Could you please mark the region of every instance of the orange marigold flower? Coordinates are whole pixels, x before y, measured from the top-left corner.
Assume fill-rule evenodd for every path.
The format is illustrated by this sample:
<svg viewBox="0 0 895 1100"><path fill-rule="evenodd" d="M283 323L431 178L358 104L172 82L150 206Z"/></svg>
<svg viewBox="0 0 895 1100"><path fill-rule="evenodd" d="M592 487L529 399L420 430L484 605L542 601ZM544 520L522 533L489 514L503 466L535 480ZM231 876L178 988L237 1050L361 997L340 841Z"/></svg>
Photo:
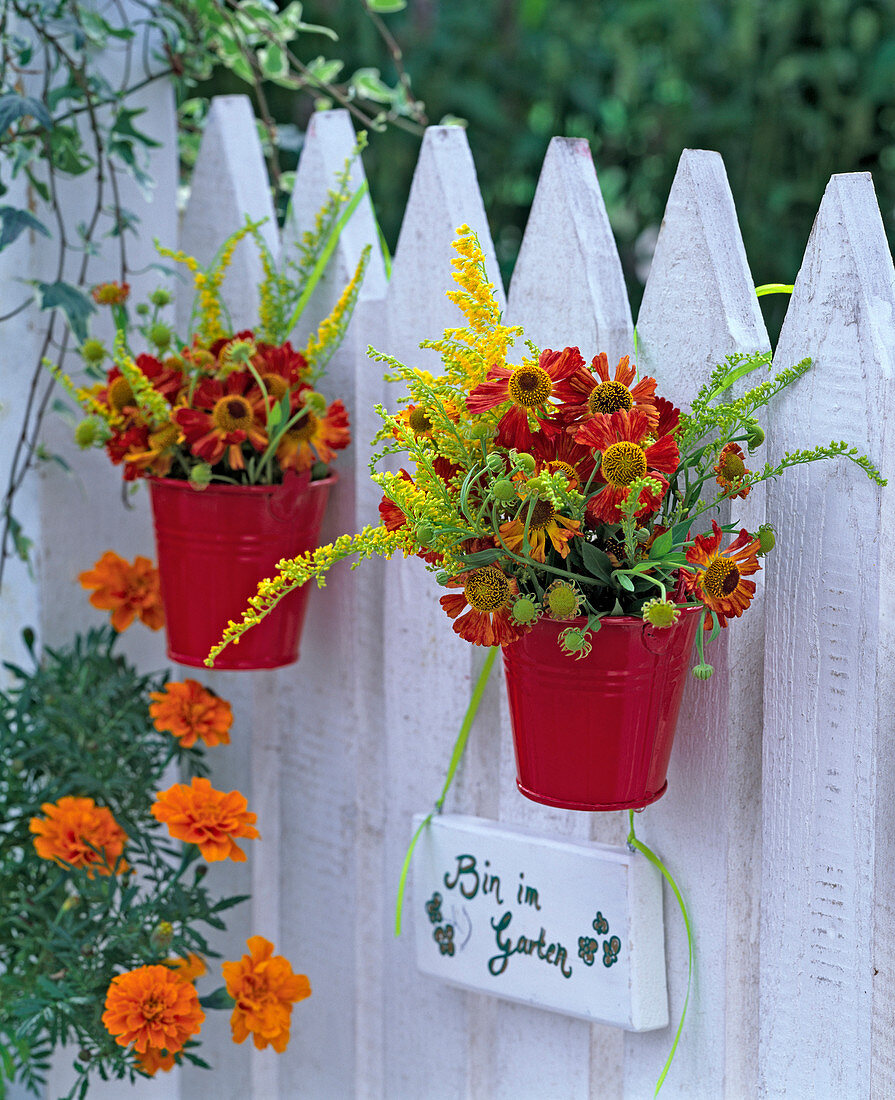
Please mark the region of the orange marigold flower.
<svg viewBox="0 0 895 1100"><path fill-rule="evenodd" d="M135 1060L140 1070L149 1076L154 1076L159 1069L167 1072L174 1068L176 1062L175 1055L166 1050L148 1046L144 1052L135 1052Z"/></svg>
<svg viewBox="0 0 895 1100"><path fill-rule="evenodd" d="M231 858L236 862L243 862L248 858L233 838L258 838L260 834L254 825L258 815L248 811L246 798L237 790L226 793L214 789L207 778L193 777L191 785L175 784L163 792L159 792L150 810L156 819L168 825L169 831L174 838L198 845L204 858L210 862Z"/></svg>
<svg viewBox="0 0 895 1100"><path fill-rule="evenodd" d="M463 588L463 593L454 593L441 597L440 603L450 618L455 620L453 630L466 640L477 645L490 646L507 644L516 640L525 633L525 628L517 625L511 621L511 608L514 597L518 594L518 583L495 566L488 566L457 575L445 585L449 588Z"/></svg>
<svg viewBox="0 0 895 1100"><path fill-rule="evenodd" d="M29 831L35 834L34 847L40 857L87 870L88 877L93 878L94 871L101 875L125 872L129 867L121 857L128 836L118 825L108 807L97 806L92 798L66 796L53 803L43 803L41 808L46 818L35 817L30 820Z"/></svg>
<svg viewBox="0 0 895 1100"><path fill-rule="evenodd" d="M683 570L681 574L687 592L694 595L714 612L721 627L726 627L726 618L740 616L751 603L756 587L754 582L744 578L761 569L757 556L760 546L758 539L753 539L745 528L724 552L719 549L724 532L713 519L713 534L698 536L686 555L687 561L697 567L695 571ZM710 617L706 616L705 629L711 629Z"/></svg>
<svg viewBox="0 0 895 1100"><path fill-rule="evenodd" d="M497 441L501 446L514 447L524 451L530 450L532 435L528 417L538 409L546 411L551 408L550 399L556 395L558 384L583 365L583 360L577 347L567 347L562 351L544 350L540 355L538 363L528 362L512 369L499 365L492 366L486 376L486 380L474 388L467 397L467 410L473 414L481 413L510 401L510 407L499 420Z"/></svg>
<svg viewBox="0 0 895 1100"><path fill-rule="evenodd" d="M164 965L168 966L182 981L193 982L206 973L207 969L206 963L200 955L190 952L187 958L175 957L164 960Z"/></svg>
<svg viewBox="0 0 895 1100"><path fill-rule="evenodd" d="M124 303L129 295L130 287L127 282L119 283L115 281L109 281L95 286L91 292L94 302L101 305L119 305Z"/></svg>
<svg viewBox="0 0 895 1100"><path fill-rule="evenodd" d="M556 414L560 420L571 425L580 424L595 415L608 415L637 407L647 415L650 427L654 429L659 418L655 395L656 380L646 376L633 385L636 375L627 355L621 358L611 378L607 354L600 352L592 361L593 373L582 364L576 371L557 385L555 395L562 403Z"/></svg>
<svg viewBox="0 0 895 1100"><path fill-rule="evenodd" d="M529 519L529 504L525 501L514 518L502 524L499 529L507 548L520 554L524 553L526 520L528 525L529 556L535 561L546 562L546 542L548 537L555 550L565 559L569 553L568 542L579 533L580 522L560 515L550 501L538 499L534 504Z"/></svg>
<svg viewBox="0 0 895 1100"><path fill-rule="evenodd" d="M222 968L227 990L237 1003L230 1018L233 1041L241 1044L251 1032L256 1049L264 1049L270 1044L279 1054L285 1050L289 1042L292 1004L310 996L311 988L307 976L294 973L288 960L284 956L273 955L273 944L262 936L252 936L246 941L251 955L245 955L237 962L223 962Z"/></svg>
<svg viewBox="0 0 895 1100"><path fill-rule="evenodd" d="M157 730L161 732L167 731L179 739L184 748L191 748L199 738L209 747L230 743L229 731L232 724L232 714L231 705L195 680L189 678L182 682L168 682L163 691L150 693L151 704L148 710Z"/></svg>
<svg viewBox="0 0 895 1100"><path fill-rule="evenodd" d="M751 486L742 484L743 479L751 472L746 469L744 461L745 455L739 446L731 441L720 452L717 464L713 468L717 482L731 499L745 498L751 490Z"/></svg>
<svg viewBox="0 0 895 1100"><path fill-rule="evenodd" d="M138 616L143 623L155 631L164 625L164 612L161 600L159 572L148 558L137 556L133 565L112 551L106 551L90 570L79 573L79 580L84 589L95 589L89 603L101 610L112 610L111 623L116 631L123 632Z"/></svg>
<svg viewBox="0 0 895 1100"><path fill-rule="evenodd" d="M161 1065L162 1051L167 1051L169 1056L179 1052L189 1037L199 1032L204 1016L195 988L163 964L141 966L113 978L106 995L103 1023L118 1045L126 1046L133 1042L136 1053L145 1055L150 1050L148 1061L152 1063L157 1056Z"/></svg>

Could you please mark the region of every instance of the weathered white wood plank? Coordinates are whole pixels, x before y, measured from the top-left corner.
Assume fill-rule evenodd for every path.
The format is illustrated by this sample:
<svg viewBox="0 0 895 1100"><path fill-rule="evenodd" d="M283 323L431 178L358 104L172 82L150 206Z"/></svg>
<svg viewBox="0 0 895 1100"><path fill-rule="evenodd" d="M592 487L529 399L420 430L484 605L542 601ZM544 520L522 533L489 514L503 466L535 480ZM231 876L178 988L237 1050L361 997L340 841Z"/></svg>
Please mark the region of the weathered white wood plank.
<svg viewBox="0 0 895 1100"><path fill-rule="evenodd" d="M398 941L392 936L392 903L414 813L430 809L441 788L450 755L483 654L456 636L438 601L438 587L416 559L392 561L386 573L386 772L387 814L384 887L386 892L385 969L381 1008L386 1023L384 1095L443 1097L488 1094L492 1062L482 1041L490 1029L493 1000L447 988L417 973L412 935L406 930ZM404 361L439 371L436 353L417 347L423 338L437 338L445 327L459 323L459 311L444 295L451 285L454 230L465 221L479 234L492 278L503 300L495 256L465 134L460 128L432 127L425 135L402 226L387 298L385 350ZM470 738L469 754L447 807L492 817L496 814L498 739L493 690L485 701ZM406 904L418 905L426 901L411 889Z"/></svg>
<svg viewBox="0 0 895 1100"><path fill-rule="evenodd" d="M554 136L548 148L510 286L508 305L509 321L532 327L531 337L539 347L560 347L577 344L587 361L599 351L606 351L613 366L623 354L633 354L633 324L622 270L587 140Z"/></svg>
<svg viewBox="0 0 895 1100"><path fill-rule="evenodd" d="M254 220L267 219L260 232L276 257L279 251L279 238L271 197L269 181L250 100L246 95L215 96L211 104L194 170L191 190L183 220L181 247L204 264L209 263L226 237L244 224L247 216ZM231 315L235 332L256 322L259 302L258 287L262 271L254 242L247 240L238 245L223 286L222 296ZM187 332L192 301L191 284L187 281L178 297L178 332ZM160 243L171 245L172 241L163 239ZM190 278L184 268L180 272Z"/></svg>
<svg viewBox="0 0 895 1100"><path fill-rule="evenodd" d="M258 814L258 826L262 839L247 846L248 862L212 868L209 880L219 892L252 894L252 900L227 913L227 930L213 940L226 959L236 960L247 952L246 939L255 933L268 937L280 951L279 934L280 897L279 786L271 780L277 774L278 728L263 721L272 673L180 669L179 679L189 676L209 685L234 706L234 723L229 747L210 750L211 782L220 790L240 789L247 797L250 809ZM238 95L213 99L194 171L190 196L182 221L179 247L204 265L210 263L225 238L243 224L246 216L269 219L262 230L275 256L279 250L268 180L249 97ZM221 1100L249 1095L251 1088L270 1084L268 1076L279 1064L246 1045L238 1047L232 1042L228 1012L208 1013L202 1036L204 1056L215 1068ZM239 244L221 290L235 332L256 325L258 313L257 287L263 272L253 241ZM186 333L194 292L190 279L177 283L178 331ZM205 1097L209 1086L207 1072L186 1067L183 1072L185 1097Z"/></svg>
<svg viewBox="0 0 895 1100"><path fill-rule="evenodd" d="M633 353L633 325L621 266L587 142L581 139L553 138L548 149L510 289L507 314L510 322L524 325L526 335L540 348L578 346L587 363L600 351L606 351L613 366L622 355ZM553 834L612 843L622 843L626 834L622 814L589 815L546 807L523 798L515 788L515 767L507 706L503 706L504 747L501 755L500 820L523 823ZM620 1096L624 1033L611 1027L549 1020L553 1047L559 1042L575 1072L568 1081L569 1096L591 1094L597 1081L601 1098ZM536 1010L501 1005L498 1041L504 1049L505 1073L502 1077L506 1095L523 1087L545 1067L545 1045L530 1040L531 1033L539 1034L544 1020ZM528 1026L520 1027L519 1015L528 1014Z"/></svg>
<svg viewBox="0 0 895 1100"><path fill-rule="evenodd" d="M312 590L298 665L275 673L266 706L272 728L280 729L279 780L282 792L282 853L280 865L283 949L296 969L308 972L314 992L311 1002L297 1008L289 1052L281 1060L279 1095L349 1096L367 1069L359 1064L357 1050L375 1065L377 1040L371 1042L365 1027L378 1035L376 1019L358 1008L358 968L371 967L378 977L375 948L380 941L368 924L381 896L378 787L374 776L381 750L382 614L381 565L370 561L356 574L343 565L333 573L324 591ZM329 401L340 396L350 413L353 442L333 464L341 479L333 489L321 537L323 543L377 519L378 491L369 479L368 462L376 417L372 407L382 399L381 371L371 371L366 356L370 311L385 293L384 269L368 197L364 199L341 235L327 272L298 326L297 348L335 305L367 244L373 248L357 312L318 386ZM297 174L292 216L284 232L284 252L293 247L295 236L310 228L356 140L347 111L315 114L309 126ZM354 190L365 181L360 158L351 167Z"/></svg>
<svg viewBox="0 0 895 1100"><path fill-rule="evenodd" d="M841 462L792 469L769 489L770 513L778 525L777 547L769 563L764 766L764 864L761 924L760 1060L762 1096L800 1095L809 1081L816 1095L885 1097L895 1092L893 1053L893 811L892 712L895 699L893 619L893 501L891 489L879 490L852 464ZM895 468L895 450L888 413L892 401L895 336L895 274L869 174L832 176L817 215L778 345L774 366L782 369L810 353L815 367L778 401L769 440L771 460L779 460L784 452L845 436L889 473Z"/></svg>
<svg viewBox="0 0 895 1100"><path fill-rule="evenodd" d="M636 819L638 835L659 853L674 874L689 907L696 932L696 983L675 1063L663 1086L663 1095L712 1098L754 1095L757 1059L756 1016L758 851L759 831L762 606L760 589L751 609L712 646L708 657L717 670L709 683L691 681L684 698L665 796ZM658 378L658 392L685 408L714 365L730 353L767 349L768 341L745 254L723 163L717 153L689 150L683 153L669 198L638 320L639 369ZM668 1053L686 992L687 936L673 895L666 888L666 940L672 1025L663 1033L626 1037L625 1096L648 1096ZM756 489L746 501L737 501L732 516L754 531L763 519L762 495Z"/></svg>

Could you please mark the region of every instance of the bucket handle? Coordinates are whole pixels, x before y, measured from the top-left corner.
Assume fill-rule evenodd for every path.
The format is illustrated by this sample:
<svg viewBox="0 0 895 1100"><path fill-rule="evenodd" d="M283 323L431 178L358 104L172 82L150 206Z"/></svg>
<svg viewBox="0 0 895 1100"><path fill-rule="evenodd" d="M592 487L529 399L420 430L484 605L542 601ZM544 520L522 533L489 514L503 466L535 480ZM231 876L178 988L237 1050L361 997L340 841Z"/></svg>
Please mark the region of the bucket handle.
<svg viewBox="0 0 895 1100"><path fill-rule="evenodd" d="M642 644L647 651L657 656L665 653L669 646L674 631L673 627L669 628L657 628L652 623L644 621L641 633Z"/></svg>
<svg viewBox="0 0 895 1100"><path fill-rule="evenodd" d="M293 518L303 503L304 493L298 490L307 490L311 480L310 469L298 475L292 470L288 470L282 485L275 487L275 491L268 497L268 510L272 518L279 522L287 522ZM297 491L288 491L294 488Z"/></svg>

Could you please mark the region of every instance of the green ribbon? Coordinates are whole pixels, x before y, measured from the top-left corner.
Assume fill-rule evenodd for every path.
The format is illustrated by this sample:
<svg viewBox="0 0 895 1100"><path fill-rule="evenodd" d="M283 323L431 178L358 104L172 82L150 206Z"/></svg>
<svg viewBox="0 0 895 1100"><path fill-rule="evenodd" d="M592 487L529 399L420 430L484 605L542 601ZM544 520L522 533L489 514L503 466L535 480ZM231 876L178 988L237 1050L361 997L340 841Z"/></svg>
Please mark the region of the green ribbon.
<svg viewBox="0 0 895 1100"><path fill-rule="evenodd" d="M627 840L629 846L644 855L661 873L669 884L676 898L682 914L687 934L689 958L688 965L687 991L680 1019L670 1052L656 1085L654 1096L658 1096L660 1090L672 1063L685 1021L691 988L693 972L693 939L691 925L686 907L679 889L671 874L656 854L644 844L636 838L634 830L634 810L629 810L630 829Z"/></svg>
<svg viewBox="0 0 895 1100"><path fill-rule="evenodd" d="M402 917L405 886L413 853L420 835L436 813L440 814L466 746L471 728L478 710L498 649L496 646L490 648L476 683L457 738L453 750L444 785L440 795L435 804L435 810L427 815L415 832L405 856L399 881L395 917L395 935L400 937L402 926Z"/></svg>

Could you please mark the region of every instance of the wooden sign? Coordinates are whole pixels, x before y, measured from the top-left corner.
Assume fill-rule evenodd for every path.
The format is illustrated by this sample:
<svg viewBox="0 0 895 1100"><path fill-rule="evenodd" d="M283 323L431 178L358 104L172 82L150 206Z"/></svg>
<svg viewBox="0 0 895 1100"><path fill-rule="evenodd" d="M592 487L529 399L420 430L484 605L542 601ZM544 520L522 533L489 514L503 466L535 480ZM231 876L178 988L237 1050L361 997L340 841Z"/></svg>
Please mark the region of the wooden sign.
<svg viewBox="0 0 895 1100"><path fill-rule="evenodd" d="M661 875L640 853L601 844L583 845L545 838L521 829L463 815L437 815L421 833L413 860L413 909L418 965L423 972L459 986L633 1031L663 1028L668 1024ZM425 815L415 817L415 830Z"/></svg>

